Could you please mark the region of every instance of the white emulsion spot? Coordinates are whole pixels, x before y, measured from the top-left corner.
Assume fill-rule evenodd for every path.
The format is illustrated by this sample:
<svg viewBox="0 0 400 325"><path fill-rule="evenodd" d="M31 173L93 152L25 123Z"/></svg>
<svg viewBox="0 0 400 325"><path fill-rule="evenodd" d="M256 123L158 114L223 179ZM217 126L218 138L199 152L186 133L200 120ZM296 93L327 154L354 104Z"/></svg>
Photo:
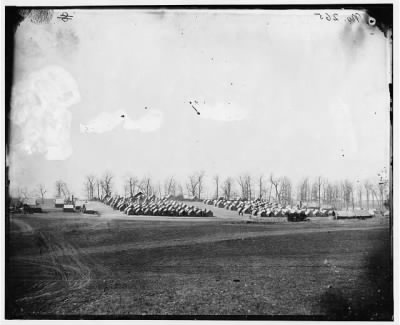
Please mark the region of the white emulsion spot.
<svg viewBox="0 0 400 325"><path fill-rule="evenodd" d="M162 112L158 110L153 109L147 112L138 119L131 119L126 112L121 110L117 110L112 112L102 112L96 117L91 120L86 124L80 124L80 133L95 133L99 134L111 131L121 124L123 124L123 128L127 130L137 130L143 132L150 132L158 130L161 127L163 116Z"/></svg>
<svg viewBox="0 0 400 325"><path fill-rule="evenodd" d="M71 74L61 67L57 66L48 66L32 73L13 86L11 104L11 119L13 123L19 127L20 136L17 143L14 143L17 149L21 150L29 154L38 153L44 153L47 160L63 160L71 156L72 150L70 139L71 113L68 108L73 105L79 102L80 96L77 84Z"/></svg>

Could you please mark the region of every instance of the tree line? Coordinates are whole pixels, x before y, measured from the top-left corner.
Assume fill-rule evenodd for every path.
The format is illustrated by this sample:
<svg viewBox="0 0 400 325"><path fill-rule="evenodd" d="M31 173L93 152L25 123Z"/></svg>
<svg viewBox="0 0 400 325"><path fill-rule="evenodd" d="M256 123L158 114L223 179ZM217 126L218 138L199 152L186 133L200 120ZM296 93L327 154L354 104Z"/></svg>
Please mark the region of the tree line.
<svg viewBox="0 0 400 325"><path fill-rule="evenodd" d="M386 169L379 173L376 183L370 180L354 181L347 179L339 181L332 181L321 176L313 178L305 177L295 185L287 176L276 176L271 173L268 177L261 175L254 177L247 172L235 177L230 176L222 178L217 174L207 178L210 183L206 184L206 173L202 170L188 175L185 182L179 182L174 176L169 176L161 182L146 176L141 178L130 175L126 176L123 183L123 190L121 194L130 198L140 191L147 196L153 195L157 197L168 196L201 200L206 198L210 199L223 198L228 200L240 198L246 200L259 199L284 205L293 205L301 202L305 204L311 203L315 206L330 206L340 209L352 209L356 207L368 209L373 208L383 208L388 199L389 193L389 184ZM102 198L106 194L110 195L113 189L112 174L108 172L101 178L96 178L91 175L87 176L85 184L89 199ZM95 193L93 189L97 189L97 197Z"/></svg>
<svg viewBox="0 0 400 325"><path fill-rule="evenodd" d="M268 177L261 175L254 177L247 172L235 177L230 176L223 178L216 174L208 178L208 184L206 184L206 173L202 171L194 172L187 177L185 182L180 182L173 176L169 176L162 181L158 181L149 176L139 177L132 175L126 175L123 180L123 187L121 192L114 185L115 176L109 170L99 177L92 174L86 176L83 185L84 196L89 200L101 199L106 196L118 193L126 197L132 197L140 191L147 196L155 195L156 197L169 196L183 199L187 198L196 200L222 198L229 200L240 198L246 200L259 199L284 205L305 204L311 204L318 207L325 206L331 206L337 209L352 209L356 207L368 209L373 208L383 209L388 203L389 189L389 183L386 168L377 174L377 181L366 180L360 181L353 181L346 179L339 181L332 181L321 176L313 178L305 177L295 185L287 176L276 176L271 173ZM57 197L70 198L71 194L66 183L58 179L55 183L55 193ZM35 192L43 200L48 191L43 184L39 184ZM18 196L22 198L30 196L25 187L24 189L18 189Z"/></svg>

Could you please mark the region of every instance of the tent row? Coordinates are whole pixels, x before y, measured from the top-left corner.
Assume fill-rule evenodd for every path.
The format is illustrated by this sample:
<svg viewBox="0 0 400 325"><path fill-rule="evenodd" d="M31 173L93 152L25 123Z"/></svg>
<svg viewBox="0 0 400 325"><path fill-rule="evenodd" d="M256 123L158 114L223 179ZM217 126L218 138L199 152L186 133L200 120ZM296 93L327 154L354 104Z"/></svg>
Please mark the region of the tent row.
<svg viewBox="0 0 400 325"><path fill-rule="evenodd" d="M147 197L142 194L141 195L137 195L131 198L127 198L120 196L113 196L115 197L108 196L103 199L103 203L104 203L112 207L113 209L118 210L128 215L137 215L160 216L182 216L205 217L213 217L212 211L207 209L202 209L180 202L172 200L166 197L160 199L153 196Z"/></svg>
<svg viewBox="0 0 400 325"><path fill-rule="evenodd" d="M308 208L301 208L289 206L283 206L279 204L260 200L261 199L251 200L245 200L241 199L233 200L228 200L221 198L213 200L208 199L203 201L204 204L213 205L219 208L223 208L234 211L238 211L238 215L250 214L248 215L263 217L287 217L289 221L304 220L310 217L330 217L333 219L342 219L357 218L361 219L374 217L376 211L370 210L338 211L336 211L332 208L328 209Z"/></svg>
<svg viewBox="0 0 400 325"><path fill-rule="evenodd" d="M227 200L221 198L217 200L204 200L203 203L220 208L224 208L228 210L237 211L239 215L249 214L249 215L261 217L287 217L289 221L290 219L301 220L310 217L320 216L325 217L334 216L335 212L331 209L314 209L300 208L288 206L283 206L279 204L260 200L261 199L251 200L244 200L240 199L234 200Z"/></svg>

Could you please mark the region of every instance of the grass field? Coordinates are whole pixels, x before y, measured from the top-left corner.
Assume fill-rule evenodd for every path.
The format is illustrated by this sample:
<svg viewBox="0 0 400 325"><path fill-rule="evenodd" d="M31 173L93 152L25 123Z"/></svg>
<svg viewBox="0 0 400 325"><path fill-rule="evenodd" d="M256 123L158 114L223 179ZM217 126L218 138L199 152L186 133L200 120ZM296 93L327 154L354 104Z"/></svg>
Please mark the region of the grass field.
<svg viewBox="0 0 400 325"><path fill-rule="evenodd" d="M208 218L128 217L99 204L100 216L65 213L48 208L48 214L12 215L7 239L6 318L81 317L109 316L122 318L184 316L188 318L223 315L251 318L255 316L264 318L304 316L328 319L391 320L393 312L389 225L387 219L381 218L348 221L316 220L300 223L283 223L251 222L247 219L226 215Z"/></svg>

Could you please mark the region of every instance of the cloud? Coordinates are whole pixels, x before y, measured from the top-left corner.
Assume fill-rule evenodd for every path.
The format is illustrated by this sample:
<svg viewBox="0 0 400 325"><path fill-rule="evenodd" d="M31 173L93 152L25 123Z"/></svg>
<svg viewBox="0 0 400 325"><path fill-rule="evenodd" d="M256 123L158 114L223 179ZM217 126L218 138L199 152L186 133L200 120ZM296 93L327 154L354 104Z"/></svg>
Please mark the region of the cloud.
<svg viewBox="0 0 400 325"><path fill-rule="evenodd" d="M120 110L112 112L104 112L100 113L97 117L91 120L86 124L81 124L80 129L81 133L96 133L98 134L112 131L114 129L118 126L122 124L124 129L129 130L137 130L143 132L151 132L156 130L160 128L161 126L163 116L161 111L152 109L150 110L144 115L138 119L135 120L130 118L124 111Z"/></svg>
<svg viewBox="0 0 400 325"><path fill-rule="evenodd" d="M224 121L228 122L233 121L239 121L247 118L247 112L243 109L229 102L227 103L218 103L214 105L208 105L208 104L192 102L192 104L200 113L201 118L219 121Z"/></svg>
<svg viewBox="0 0 400 325"><path fill-rule="evenodd" d="M45 153L48 160L63 160L70 156L72 152L70 141L70 134L71 114L68 108L80 101L80 96L77 84L71 74L61 67L57 66L49 66L31 73L24 79L13 86L11 104L11 121L19 127L21 141L13 144L17 149L29 154L38 153ZM16 136L16 131L11 134Z"/></svg>
<svg viewBox="0 0 400 325"><path fill-rule="evenodd" d="M99 133L97 134L108 132L112 130L120 124L122 123L124 118L126 118L126 114L123 111L119 110L112 112L104 112L100 113L97 117L91 120L85 125L80 124L80 129L81 133Z"/></svg>
<svg viewBox="0 0 400 325"><path fill-rule="evenodd" d="M161 127L162 119L162 112L157 110L151 109L150 111L140 118L136 120L132 120L128 118L126 119L124 124L124 128L128 130L138 130L144 132L151 132L156 130L160 128Z"/></svg>

